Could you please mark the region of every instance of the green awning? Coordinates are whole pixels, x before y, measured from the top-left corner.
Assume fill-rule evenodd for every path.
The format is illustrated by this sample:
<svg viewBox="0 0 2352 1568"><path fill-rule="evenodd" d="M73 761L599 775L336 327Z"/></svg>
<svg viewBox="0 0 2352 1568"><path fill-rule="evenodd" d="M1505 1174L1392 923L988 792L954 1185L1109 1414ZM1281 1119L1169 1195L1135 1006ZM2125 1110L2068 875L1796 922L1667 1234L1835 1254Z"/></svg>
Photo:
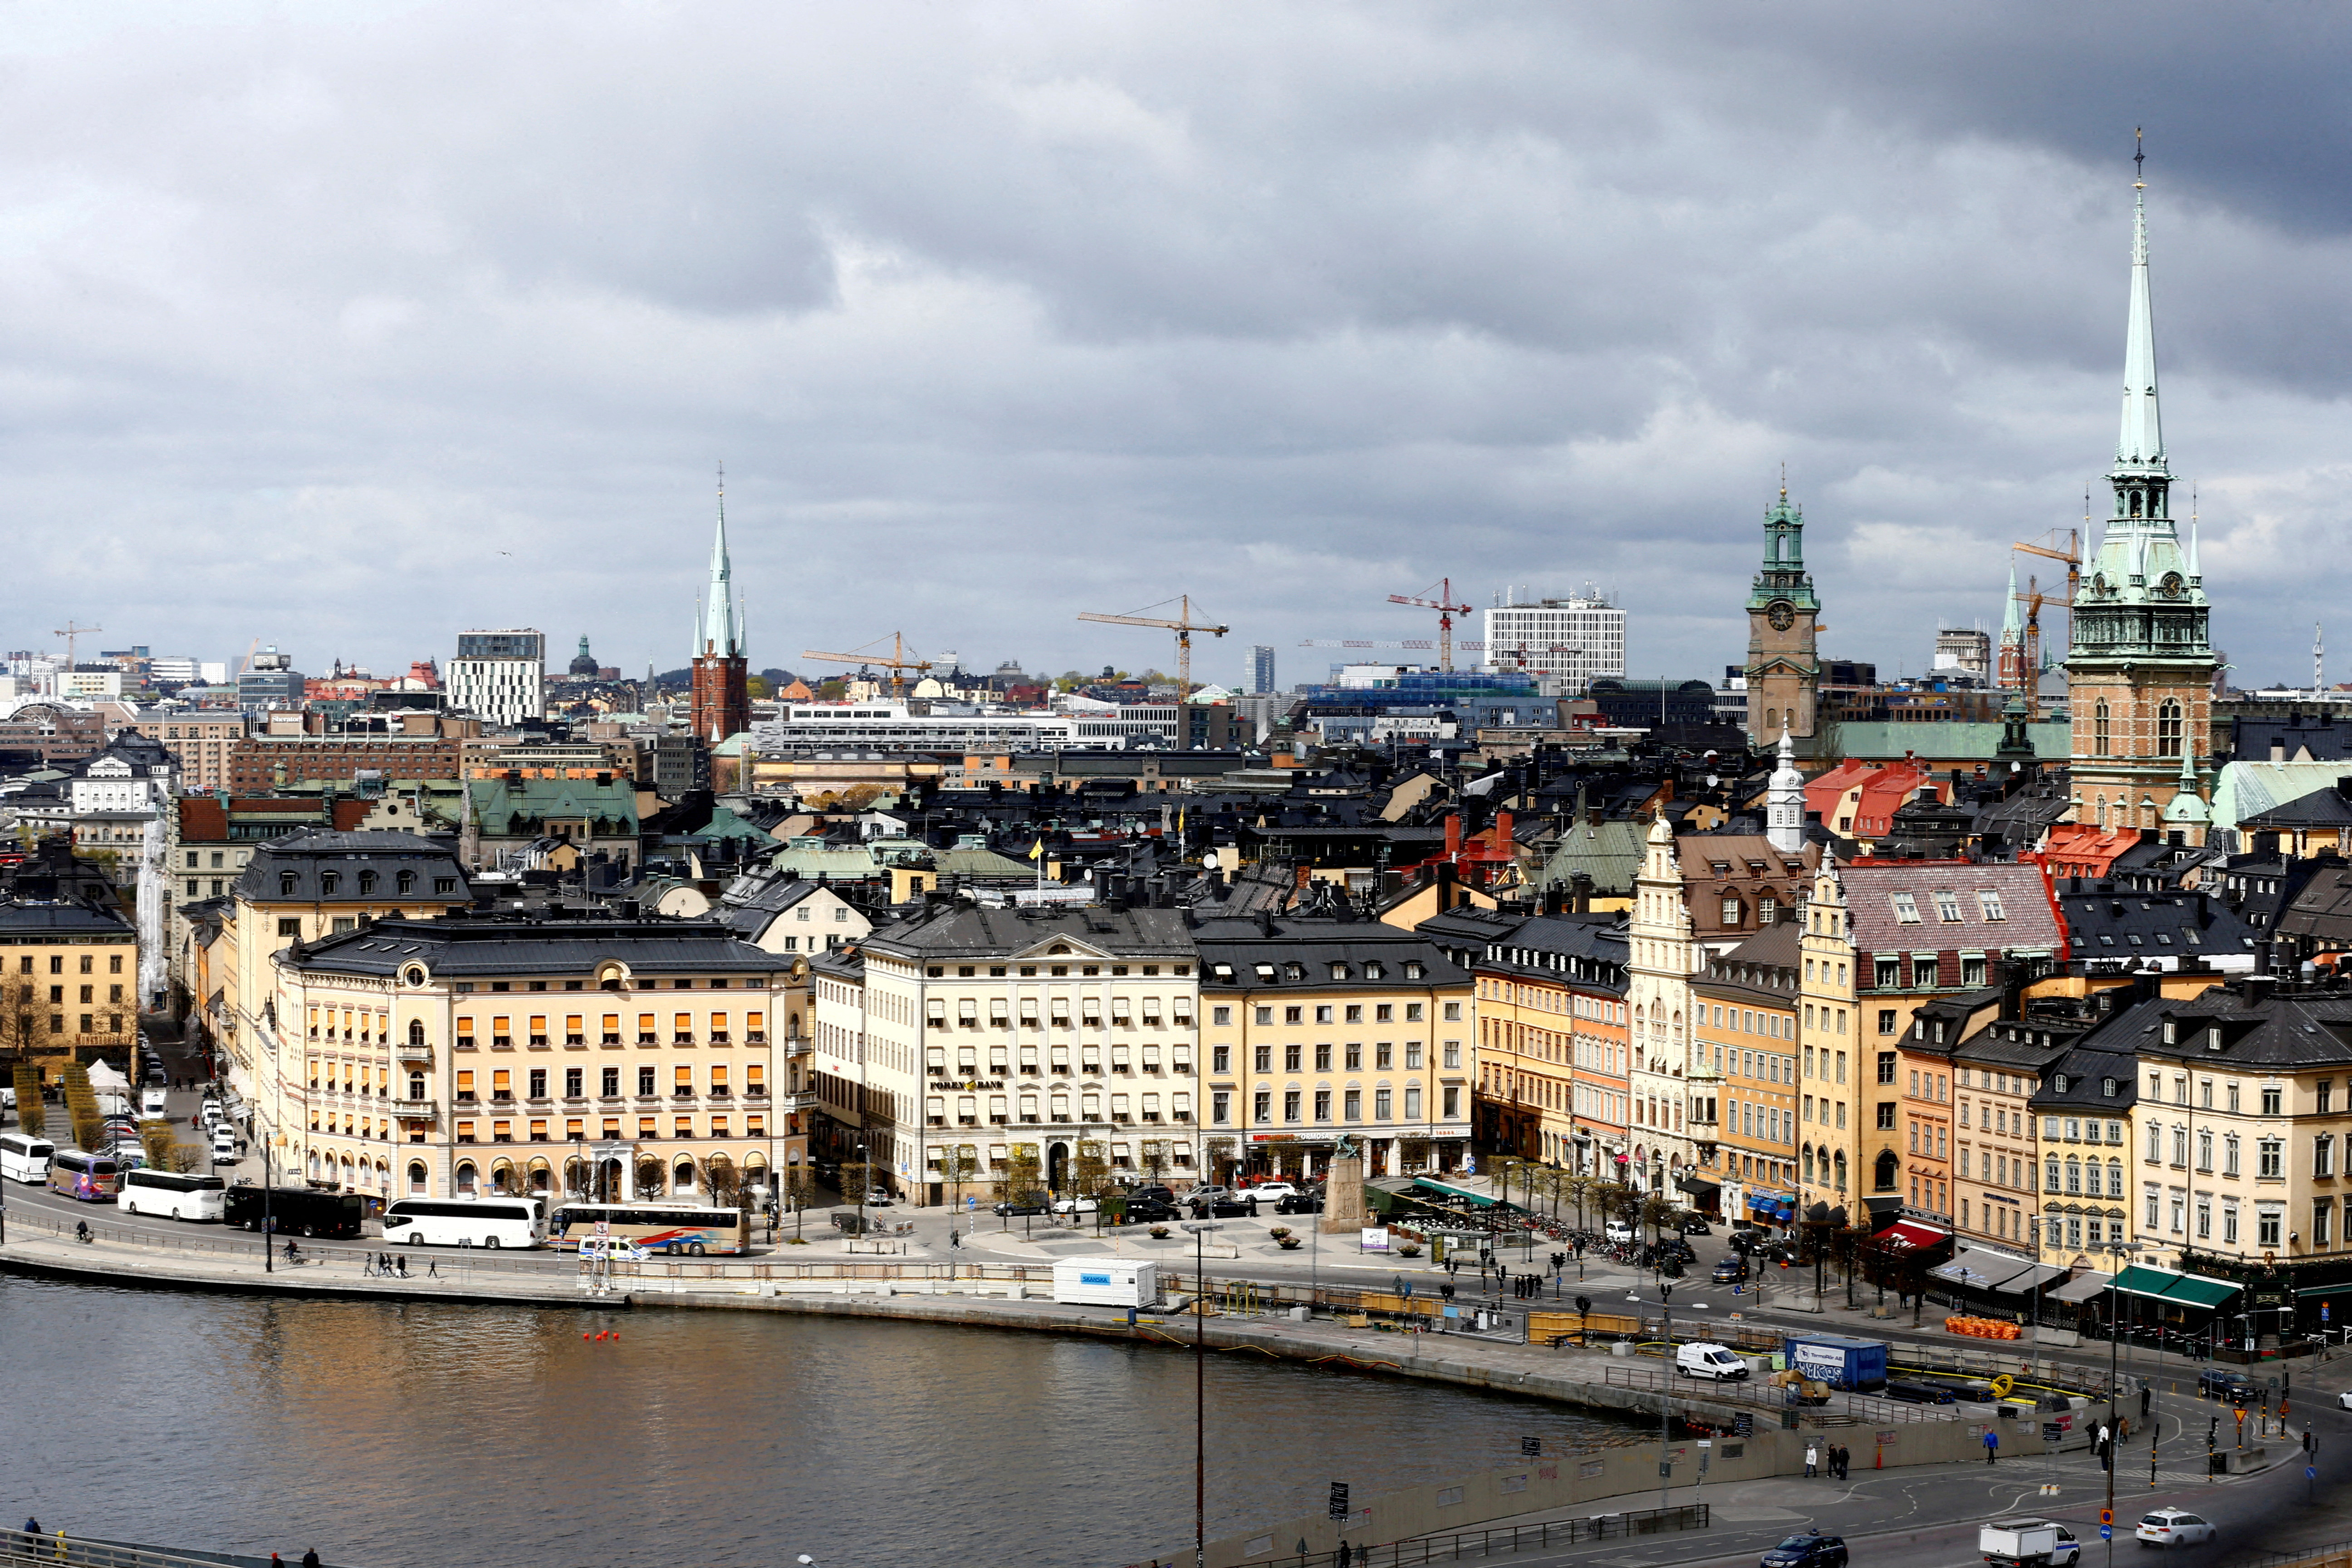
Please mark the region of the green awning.
<svg viewBox="0 0 2352 1568"><path fill-rule="evenodd" d="M2299 1288L2294 1293L2298 1298L2329 1298L2352 1300L2352 1282L2332 1285Z"/></svg>
<svg viewBox="0 0 2352 1568"><path fill-rule="evenodd" d="M1527 1212L1518 1205L1493 1196L1424 1175L1416 1177L1414 1183L1416 1186L1446 1197L1463 1200L1481 1208L1498 1208L1513 1212Z"/></svg>
<svg viewBox="0 0 2352 1568"><path fill-rule="evenodd" d="M2204 1310L2215 1309L2239 1292L2241 1286L2225 1281L2132 1264L2116 1278L2113 1288L2116 1292Z"/></svg>

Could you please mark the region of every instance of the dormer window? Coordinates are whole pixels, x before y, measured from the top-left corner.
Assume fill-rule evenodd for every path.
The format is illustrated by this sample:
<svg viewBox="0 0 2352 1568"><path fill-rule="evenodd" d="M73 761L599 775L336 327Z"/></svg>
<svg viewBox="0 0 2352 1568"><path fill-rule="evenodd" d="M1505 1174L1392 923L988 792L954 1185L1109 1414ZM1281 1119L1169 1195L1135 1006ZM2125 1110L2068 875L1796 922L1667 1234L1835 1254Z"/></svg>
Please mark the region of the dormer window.
<svg viewBox="0 0 2352 1568"><path fill-rule="evenodd" d="M1890 895L1891 905L1899 922L1905 924L1920 924L1920 913L1914 895L1908 892L1895 892Z"/></svg>
<svg viewBox="0 0 2352 1568"><path fill-rule="evenodd" d="M320 892L322 896L332 896L337 892L340 881L339 872L330 870L321 872L320 878Z"/></svg>
<svg viewBox="0 0 2352 1568"><path fill-rule="evenodd" d="M2053 1085L2054 1092L2063 1093L2067 1091L2069 1085L2069 1079L2063 1074L2053 1075Z"/></svg>

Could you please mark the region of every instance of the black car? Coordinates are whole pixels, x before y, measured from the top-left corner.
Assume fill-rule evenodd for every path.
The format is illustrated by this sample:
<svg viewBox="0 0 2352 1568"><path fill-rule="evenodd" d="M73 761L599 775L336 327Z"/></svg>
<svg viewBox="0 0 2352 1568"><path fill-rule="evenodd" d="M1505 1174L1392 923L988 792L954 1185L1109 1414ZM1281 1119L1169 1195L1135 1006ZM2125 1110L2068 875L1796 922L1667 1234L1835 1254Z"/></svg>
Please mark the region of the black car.
<svg viewBox="0 0 2352 1568"><path fill-rule="evenodd" d="M1787 1538L1761 1554L1760 1568L1846 1568L1848 1554L1843 1537L1810 1532Z"/></svg>
<svg viewBox="0 0 2352 1568"><path fill-rule="evenodd" d="M1130 1189L1127 1194L1130 1205L1137 1202L1156 1202L1172 1206L1177 1203L1177 1196L1171 1188L1163 1184L1144 1184Z"/></svg>
<svg viewBox="0 0 2352 1568"><path fill-rule="evenodd" d="M1049 1213L1049 1204L1044 1194L1032 1194L1022 1198L1001 1201L994 1205L992 1212L1000 1216L1012 1217L1029 1215L1042 1215Z"/></svg>
<svg viewBox="0 0 2352 1568"><path fill-rule="evenodd" d="M1297 1194L1279 1200L1276 1205L1276 1213L1285 1215L1321 1214L1324 1210L1324 1197L1320 1191Z"/></svg>
<svg viewBox="0 0 2352 1568"><path fill-rule="evenodd" d="M1124 1206L1124 1220L1129 1224L1149 1224L1164 1223L1179 1219L1181 1212L1173 1205L1154 1199L1129 1197Z"/></svg>
<svg viewBox="0 0 2352 1568"><path fill-rule="evenodd" d="M1955 1394L1948 1385L1934 1383L1889 1379L1882 1391L1885 1397L1900 1402L1933 1405L1948 1405L1955 1403Z"/></svg>
<svg viewBox="0 0 2352 1568"><path fill-rule="evenodd" d="M1745 1258L1734 1257L1719 1260L1713 1268L1710 1278L1714 1283L1734 1283L1745 1280L1749 1275L1748 1266Z"/></svg>
<svg viewBox="0 0 2352 1568"><path fill-rule="evenodd" d="M1239 1217L1249 1216L1258 1212L1258 1205L1253 1202L1237 1196L1228 1196L1211 1201L1207 1205L1209 1217Z"/></svg>
<svg viewBox="0 0 2352 1568"><path fill-rule="evenodd" d="M1680 1234L1685 1237L1705 1237L1713 1235L1710 1224L1702 1216L1691 1214L1683 1220L1679 1227Z"/></svg>
<svg viewBox="0 0 2352 1568"><path fill-rule="evenodd" d="M2244 1403L2255 1395L2255 1385L2243 1374L2233 1371L2210 1370L2200 1373L2198 1391L2200 1396L2226 1399L2234 1405Z"/></svg>

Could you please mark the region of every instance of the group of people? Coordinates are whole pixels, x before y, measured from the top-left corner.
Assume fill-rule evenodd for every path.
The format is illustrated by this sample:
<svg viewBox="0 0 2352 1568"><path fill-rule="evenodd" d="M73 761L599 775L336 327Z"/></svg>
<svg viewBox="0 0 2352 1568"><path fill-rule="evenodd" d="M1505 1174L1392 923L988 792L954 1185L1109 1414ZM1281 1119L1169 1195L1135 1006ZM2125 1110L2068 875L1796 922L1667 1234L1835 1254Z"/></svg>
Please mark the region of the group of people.
<svg viewBox="0 0 2352 1568"><path fill-rule="evenodd" d="M1839 1445L1823 1446L1816 1440L1809 1440L1804 1455L1805 1475L1809 1479L1824 1474L1830 1479L1848 1479L1850 1465L1850 1450ZM1825 1459L1826 1468L1822 1468Z"/></svg>
<svg viewBox="0 0 2352 1568"><path fill-rule="evenodd" d="M363 1276L372 1277L409 1279L405 1258L386 1252L372 1255L363 1269Z"/></svg>

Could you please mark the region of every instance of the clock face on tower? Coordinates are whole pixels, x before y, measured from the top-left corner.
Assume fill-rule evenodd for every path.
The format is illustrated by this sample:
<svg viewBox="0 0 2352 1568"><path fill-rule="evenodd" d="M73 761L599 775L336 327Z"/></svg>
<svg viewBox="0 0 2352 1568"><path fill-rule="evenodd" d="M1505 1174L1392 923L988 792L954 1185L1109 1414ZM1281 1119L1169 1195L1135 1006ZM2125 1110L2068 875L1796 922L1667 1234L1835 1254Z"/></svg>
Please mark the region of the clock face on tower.
<svg viewBox="0 0 2352 1568"><path fill-rule="evenodd" d="M1776 630L1786 631L1792 626L1795 616L1793 605L1787 600L1775 600L1768 607L1767 613L1769 625Z"/></svg>

